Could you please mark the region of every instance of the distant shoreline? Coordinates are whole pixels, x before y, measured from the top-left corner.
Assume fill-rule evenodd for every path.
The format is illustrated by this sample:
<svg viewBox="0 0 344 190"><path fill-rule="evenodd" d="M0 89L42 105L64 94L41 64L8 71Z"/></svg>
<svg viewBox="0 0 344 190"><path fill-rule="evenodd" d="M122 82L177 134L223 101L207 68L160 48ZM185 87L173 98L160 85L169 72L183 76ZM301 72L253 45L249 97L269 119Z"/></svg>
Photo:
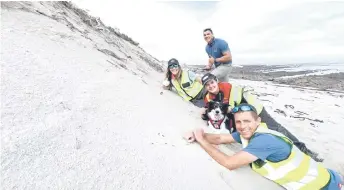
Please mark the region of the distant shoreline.
<svg viewBox="0 0 344 190"><path fill-rule="evenodd" d="M234 66L229 78L250 80L257 81L272 81L273 83L289 85L297 87L310 87L315 88L322 91L331 91L344 92L344 72L330 73L325 73L328 71L319 69L307 70L291 70L294 68L293 65L270 65L272 66L264 65L245 65L238 67ZM207 72L203 70L204 66L205 65L185 65L183 66L199 74L203 74ZM286 71L290 68L291 71Z"/></svg>

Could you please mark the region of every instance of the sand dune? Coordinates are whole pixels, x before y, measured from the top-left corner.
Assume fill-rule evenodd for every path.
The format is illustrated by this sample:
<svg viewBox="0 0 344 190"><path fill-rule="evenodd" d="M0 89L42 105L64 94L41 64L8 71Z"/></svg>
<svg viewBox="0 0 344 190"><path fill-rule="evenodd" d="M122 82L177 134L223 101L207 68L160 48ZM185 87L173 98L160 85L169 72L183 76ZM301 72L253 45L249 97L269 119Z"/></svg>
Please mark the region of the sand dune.
<svg viewBox="0 0 344 190"><path fill-rule="evenodd" d="M161 80L163 76L161 63L130 40L105 27L96 19L85 17L67 4L58 2L2 2L1 11L1 153L1 189L163 189L203 189L207 190L214 189L280 189L277 185L257 175L247 167L234 171L229 171L217 164L197 144L188 144L180 137L184 132L195 127L204 126L204 122L199 119L199 109L170 92L166 91L161 95ZM334 120L329 116L324 119L330 131L324 127L312 128L297 128L299 122L293 126L293 131L300 133L316 150L322 152L331 166L342 166L342 160L336 157L344 149L338 133L340 120L335 120L338 123L329 123ZM289 88L269 86L261 83L261 89L273 87L275 92ZM225 150L230 154L239 149L237 145ZM339 138L333 141L318 134L318 130L332 138ZM325 108L313 112L327 113ZM314 104L299 100L306 106ZM270 101L279 101L281 97L277 97ZM333 115L333 117L340 118L342 114ZM249 84L248 80L238 82ZM317 138L313 140L308 133ZM343 102L337 105L343 107ZM324 150L319 145L325 146Z"/></svg>

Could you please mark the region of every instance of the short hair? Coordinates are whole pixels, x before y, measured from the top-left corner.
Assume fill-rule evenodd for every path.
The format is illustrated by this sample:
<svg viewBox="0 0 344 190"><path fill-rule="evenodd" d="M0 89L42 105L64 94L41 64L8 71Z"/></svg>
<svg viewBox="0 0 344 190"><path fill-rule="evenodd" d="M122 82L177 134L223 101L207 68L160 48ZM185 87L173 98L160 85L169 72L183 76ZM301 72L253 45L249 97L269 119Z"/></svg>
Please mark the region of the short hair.
<svg viewBox="0 0 344 190"><path fill-rule="evenodd" d="M252 111L250 111L251 114L255 120L257 120L259 116L256 112Z"/></svg>
<svg viewBox="0 0 344 190"><path fill-rule="evenodd" d="M238 113L249 112L254 119L256 120L260 117L259 116L256 112L252 111L239 111L235 113L234 114L234 115Z"/></svg>
<svg viewBox="0 0 344 190"><path fill-rule="evenodd" d="M207 28L203 30L203 32L210 31L213 35L213 32L211 28Z"/></svg>

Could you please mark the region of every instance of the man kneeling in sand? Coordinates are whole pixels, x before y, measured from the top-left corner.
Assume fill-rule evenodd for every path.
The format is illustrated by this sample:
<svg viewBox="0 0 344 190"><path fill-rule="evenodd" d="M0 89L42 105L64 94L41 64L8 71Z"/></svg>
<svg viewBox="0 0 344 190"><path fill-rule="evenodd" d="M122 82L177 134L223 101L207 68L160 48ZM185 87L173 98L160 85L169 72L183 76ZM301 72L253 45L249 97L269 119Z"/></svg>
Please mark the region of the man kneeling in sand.
<svg viewBox="0 0 344 190"><path fill-rule="evenodd" d="M251 168L256 172L266 178L271 180L287 189L298 189L315 190L322 189L331 190L340 189L343 184L343 179L341 175L330 169L326 169L322 164L315 161L296 147L289 138L279 132L268 129L265 123L262 123L260 118L257 113L256 109L250 104L240 104L232 109L237 129L237 132L230 134L210 134L204 133L203 129L198 129L184 137L190 142L195 141L216 161L221 165L231 170L250 164ZM212 145L216 145L236 142L242 144L243 149L231 157L221 152Z"/></svg>

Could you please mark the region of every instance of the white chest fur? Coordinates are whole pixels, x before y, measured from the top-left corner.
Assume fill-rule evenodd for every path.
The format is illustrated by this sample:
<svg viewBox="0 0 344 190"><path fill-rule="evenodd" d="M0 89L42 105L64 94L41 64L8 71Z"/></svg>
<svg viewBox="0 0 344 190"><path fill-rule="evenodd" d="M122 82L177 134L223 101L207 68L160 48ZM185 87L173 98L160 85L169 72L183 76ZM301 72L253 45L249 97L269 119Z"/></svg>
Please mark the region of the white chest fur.
<svg viewBox="0 0 344 190"><path fill-rule="evenodd" d="M208 121L208 124L209 132L215 134L220 134L222 133L227 134L231 132L226 128L226 122L228 119L229 118L225 117L221 124L220 125L219 127L218 124L214 123L216 124L212 124L215 122L212 123L211 121ZM216 126L213 125L218 125Z"/></svg>

